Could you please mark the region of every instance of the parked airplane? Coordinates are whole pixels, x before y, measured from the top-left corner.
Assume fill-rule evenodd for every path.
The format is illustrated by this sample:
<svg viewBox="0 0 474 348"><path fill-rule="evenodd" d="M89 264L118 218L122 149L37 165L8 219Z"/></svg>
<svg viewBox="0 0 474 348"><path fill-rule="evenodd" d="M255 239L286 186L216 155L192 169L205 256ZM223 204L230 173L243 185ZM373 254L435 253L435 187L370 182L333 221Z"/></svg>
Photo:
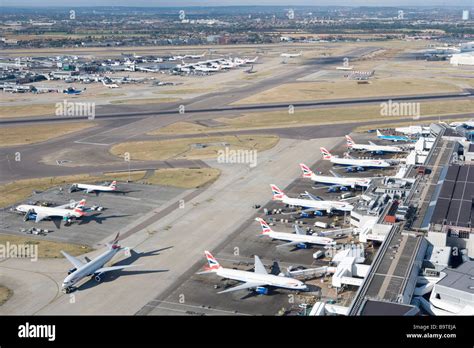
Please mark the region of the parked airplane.
<svg viewBox="0 0 474 348"><path fill-rule="evenodd" d="M82 93L85 89L85 88L82 90L77 90L73 87L68 87L68 88L63 90L64 95L65 94L72 95L78 95Z"/></svg>
<svg viewBox="0 0 474 348"><path fill-rule="evenodd" d="M306 213L313 212L324 212L330 213L335 210L342 211L350 211L354 208L352 205L344 202L330 201L326 201L312 195L306 192L306 195L311 199L290 198L281 190L275 185L271 183L271 187L273 194L273 200L277 200L289 205L305 208L302 212Z"/></svg>
<svg viewBox="0 0 474 348"><path fill-rule="evenodd" d="M73 218L79 218L85 215L84 208L87 200L83 199L72 209L70 208L70 203L63 205L55 207L48 207L32 205L24 204L20 205L16 207L16 211L20 212L25 214L23 219L26 221L32 217L34 218L36 223L37 223L44 219L52 217Z"/></svg>
<svg viewBox="0 0 474 348"><path fill-rule="evenodd" d="M387 140L395 142L401 141L402 142L412 142L412 140L405 136L390 135L386 135L382 134L378 129L377 132L377 137L384 140Z"/></svg>
<svg viewBox="0 0 474 348"><path fill-rule="evenodd" d="M219 292L217 293L219 294L247 289L255 289L256 292L260 294L267 294L268 290L267 287L274 287L295 290L307 290L307 286L302 282L296 279L284 276L268 274L263 264L257 255L254 256L254 272L248 271L238 270L222 267L209 251L205 251L205 255L207 259L209 267L206 267L204 271L197 274L207 274L214 273L223 278L241 281L243 284L235 286Z"/></svg>
<svg viewBox="0 0 474 348"><path fill-rule="evenodd" d="M454 127L462 126L469 129L474 128L474 120L470 119L472 120L467 121L455 122L450 123L449 126Z"/></svg>
<svg viewBox="0 0 474 348"><path fill-rule="evenodd" d="M103 79L102 81L103 85L109 88L119 88L119 86L117 84L113 83L106 83Z"/></svg>
<svg viewBox="0 0 474 348"><path fill-rule="evenodd" d="M354 140L348 135L345 136L347 146L349 149L358 150L369 152L377 154L390 153L396 153L405 152L400 147L396 146L379 145L375 144L374 143L369 141L369 144L356 144Z"/></svg>
<svg viewBox="0 0 474 348"><path fill-rule="evenodd" d="M288 58L293 58L298 57L302 55L302 51L300 51L300 52L296 54L288 53L283 53L279 56L283 57Z"/></svg>
<svg viewBox="0 0 474 348"><path fill-rule="evenodd" d="M325 237L321 237L313 235L308 235L300 229L298 225L294 225L295 233L276 232L272 230L265 220L259 218L255 220L259 222L262 229L262 233L261 235L270 237L270 238L289 242L277 246L277 248L291 246L295 246L298 248L305 249L308 247L307 244L330 246L336 245L336 243L333 239Z"/></svg>
<svg viewBox="0 0 474 348"><path fill-rule="evenodd" d="M328 160L332 163L336 165L347 166L347 171L363 171L367 168L387 168L391 166L391 164L384 160L363 159L351 158L344 158L333 156L326 148L322 147L320 149L322 153L324 160Z"/></svg>
<svg viewBox="0 0 474 348"><path fill-rule="evenodd" d="M76 190L85 190L86 192L87 193L96 192L97 195L100 192L109 192L116 191L117 189L117 182L113 180L111 184L107 186L99 185L86 184L76 183L72 184L70 190L72 192Z"/></svg>
<svg viewBox="0 0 474 348"><path fill-rule="evenodd" d="M303 172L303 178L309 178L314 181L323 184L330 185L330 189L331 191L338 188L342 190L347 190L349 187L354 189L357 187L369 187L371 180L371 178L363 178L343 177L337 176L332 172L333 176L315 174L309 167L302 163L300 163L300 167Z"/></svg>
<svg viewBox="0 0 474 348"><path fill-rule="evenodd" d="M65 293L69 293L74 290L74 285L82 279L88 276L93 276L97 282L101 282L101 276L105 273L111 271L124 269L125 268L134 267L137 265L125 265L106 267L103 266L108 262L120 251L126 249L117 244L120 236L118 232L113 241L107 243L107 251L98 256L93 260L86 259L86 263L70 255L63 251L61 252L74 267L68 271L68 275L64 280L62 284L62 289Z"/></svg>
<svg viewBox="0 0 474 348"><path fill-rule="evenodd" d="M414 126L403 127L399 127L395 128L395 131L405 134L410 135L429 135L431 131L430 132L430 127L425 127L413 125ZM474 127L474 122L473 125Z"/></svg>
<svg viewBox="0 0 474 348"><path fill-rule="evenodd" d="M204 54L198 55L194 55L188 54L183 56L185 57L182 58L187 59L197 59L202 58L208 53L206 52L202 53Z"/></svg>

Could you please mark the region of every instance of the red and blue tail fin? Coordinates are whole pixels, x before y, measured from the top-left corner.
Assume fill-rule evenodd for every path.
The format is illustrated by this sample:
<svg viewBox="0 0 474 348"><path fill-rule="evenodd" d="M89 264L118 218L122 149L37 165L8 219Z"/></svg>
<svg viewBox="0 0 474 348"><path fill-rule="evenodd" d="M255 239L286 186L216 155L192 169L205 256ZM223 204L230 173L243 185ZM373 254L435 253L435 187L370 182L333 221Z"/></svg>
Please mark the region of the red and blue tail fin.
<svg viewBox="0 0 474 348"><path fill-rule="evenodd" d="M345 136L346 140L346 143L348 148L352 148L355 143L352 138L348 135Z"/></svg>
<svg viewBox="0 0 474 348"><path fill-rule="evenodd" d="M331 153L326 149L327 148L322 147L320 149L324 160L330 160L332 157Z"/></svg>
<svg viewBox="0 0 474 348"><path fill-rule="evenodd" d="M309 167L302 163L299 163L300 167L303 172L303 175L301 175L305 178L311 178L313 174L313 173Z"/></svg>
<svg viewBox="0 0 474 348"><path fill-rule="evenodd" d="M262 234L268 234L268 233L272 232L272 230L265 220L261 218L256 218L255 220L259 222L261 226L262 230Z"/></svg>
<svg viewBox="0 0 474 348"><path fill-rule="evenodd" d="M218 262L214 257L209 251L205 251L205 255L207 259L209 265L208 270L216 270L222 267L220 265Z"/></svg>
<svg viewBox="0 0 474 348"><path fill-rule="evenodd" d="M285 198L286 196L283 191L279 189L276 185L272 184L270 185L273 193L273 200L283 200L284 196Z"/></svg>
<svg viewBox="0 0 474 348"><path fill-rule="evenodd" d="M112 181L112 183L108 186L114 190L116 190L116 187L117 183L114 179L114 181Z"/></svg>

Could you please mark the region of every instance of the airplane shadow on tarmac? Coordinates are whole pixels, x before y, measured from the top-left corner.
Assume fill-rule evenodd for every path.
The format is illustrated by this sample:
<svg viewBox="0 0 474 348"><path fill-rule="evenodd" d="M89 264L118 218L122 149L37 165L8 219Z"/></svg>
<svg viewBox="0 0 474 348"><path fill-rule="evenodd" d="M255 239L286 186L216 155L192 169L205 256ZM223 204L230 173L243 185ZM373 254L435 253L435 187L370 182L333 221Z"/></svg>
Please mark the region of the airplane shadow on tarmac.
<svg viewBox="0 0 474 348"><path fill-rule="evenodd" d="M76 291L82 291L99 285L102 283L113 281L122 276L129 276L138 274L142 274L159 273L166 272L170 271L166 269L164 270L138 270L134 271L130 270L120 270L108 272L104 273L101 277L101 281L98 282L92 277L87 281L76 288ZM158 252L173 248L173 246L158 249L147 252L137 252L132 249L130 251L130 256L113 264L112 266L127 265L132 264L139 259L145 257L160 255Z"/></svg>

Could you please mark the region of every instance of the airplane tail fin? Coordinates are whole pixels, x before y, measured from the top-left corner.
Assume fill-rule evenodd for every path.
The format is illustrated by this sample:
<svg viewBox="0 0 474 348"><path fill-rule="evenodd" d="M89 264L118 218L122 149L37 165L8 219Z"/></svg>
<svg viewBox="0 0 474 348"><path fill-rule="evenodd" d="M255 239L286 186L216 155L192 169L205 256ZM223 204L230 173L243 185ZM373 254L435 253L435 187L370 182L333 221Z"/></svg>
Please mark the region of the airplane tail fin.
<svg viewBox="0 0 474 348"><path fill-rule="evenodd" d="M118 245L118 242L120 238L120 232L118 232L113 240L106 244L112 249L115 249L120 248L120 245Z"/></svg>
<svg viewBox="0 0 474 348"><path fill-rule="evenodd" d="M310 177L314 174L313 173L309 167L302 163L300 163L300 167L303 172L303 175L301 175L305 178L312 178Z"/></svg>
<svg viewBox="0 0 474 348"><path fill-rule="evenodd" d="M117 181L114 180L114 182L113 180L109 187L113 189L114 191L116 189Z"/></svg>
<svg viewBox="0 0 474 348"><path fill-rule="evenodd" d="M81 213L85 212L84 211L84 208L86 204L86 200L84 199L83 199L75 206L74 211L74 212Z"/></svg>
<svg viewBox="0 0 474 348"><path fill-rule="evenodd" d="M322 147L320 149L324 160L330 160L333 156L331 154L326 148Z"/></svg>
<svg viewBox="0 0 474 348"><path fill-rule="evenodd" d="M218 262L214 257L209 251L205 251L205 255L208 262L209 266L207 269L208 271L212 270L216 270L222 267L220 265Z"/></svg>
<svg viewBox="0 0 474 348"><path fill-rule="evenodd" d="M346 140L346 143L348 148L352 148L355 143L353 139L348 135L345 136Z"/></svg>
<svg viewBox="0 0 474 348"><path fill-rule="evenodd" d="M377 128L376 133L378 137L383 136L383 135Z"/></svg>
<svg viewBox="0 0 474 348"><path fill-rule="evenodd" d="M272 184L270 185L273 193L273 200L279 200L279 201L283 200L284 196L285 198L286 196L283 191L279 189L276 185Z"/></svg>
<svg viewBox="0 0 474 348"><path fill-rule="evenodd" d="M269 225L268 225L264 219L260 218L256 218L255 220L259 222L261 226L262 230L262 234L264 235L269 233L273 231L272 230Z"/></svg>

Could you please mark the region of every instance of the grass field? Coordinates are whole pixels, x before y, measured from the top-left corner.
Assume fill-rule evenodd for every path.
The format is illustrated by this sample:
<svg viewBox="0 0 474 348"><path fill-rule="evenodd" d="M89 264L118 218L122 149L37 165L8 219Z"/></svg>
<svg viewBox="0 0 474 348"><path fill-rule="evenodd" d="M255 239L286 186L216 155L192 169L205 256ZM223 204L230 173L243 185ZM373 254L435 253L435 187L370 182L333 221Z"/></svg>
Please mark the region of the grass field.
<svg viewBox="0 0 474 348"><path fill-rule="evenodd" d="M271 148L276 145L279 140L278 136L266 135L246 135L242 136L227 136L203 137L150 141L128 142L115 145L110 149L111 153L117 156L123 156L124 152L129 152L132 159L141 160L154 160L181 159L204 159L217 157L219 150L223 149L227 146L232 150L239 150L237 149L264 151ZM192 146L195 144L208 144L208 146L201 148Z"/></svg>
<svg viewBox="0 0 474 348"><path fill-rule="evenodd" d="M186 189L199 188L216 180L220 174L220 170L213 168L202 168L198 169L192 168L167 168L165 169L160 169L155 171L154 175L145 179L145 182L154 184L178 187Z"/></svg>
<svg viewBox="0 0 474 348"><path fill-rule="evenodd" d="M8 288L4 286L0 285L0 306L4 304L13 294L13 291Z"/></svg>
<svg viewBox="0 0 474 348"><path fill-rule="evenodd" d="M446 83L440 80L428 79L404 79L390 78L381 80L372 79L369 84L359 85L355 80L338 80L331 82L324 81L318 82L307 82L283 84L233 103L233 105L286 102L348 98L360 98L381 96L404 95L431 93L456 92L462 90L450 83Z"/></svg>
<svg viewBox="0 0 474 348"><path fill-rule="evenodd" d="M65 258L60 252L60 249L74 256L80 255L92 251L93 249L85 245L80 245L76 244L48 241L43 239L39 239L13 235L0 234L0 244L4 245L8 242L11 244L30 244L38 246L38 258Z"/></svg>
<svg viewBox="0 0 474 348"><path fill-rule="evenodd" d="M51 103L49 104L32 104L9 106L2 106L0 109L0 118L19 117L37 116L44 115L55 115L55 103Z"/></svg>
<svg viewBox="0 0 474 348"><path fill-rule="evenodd" d="M29 144L40 142L58 137L96 126L96 123L90 122L75 122L65 124L59 127L54 127L48 124L40 125L35 125L33 133L31 126L20 126L0 128L0 147Z"/></svg>
<svg viewBox="0 0 474 348"><path fill-rule="evenodd" d="M364 122L378 120L387 122L402 118L406 118L406 116L380 116L381 109L380 105L371 105L367 106L329 108L309 109L295 109L295 114L290 114L286 111L261 112L249 113L239 117L233 118L221 118L216 120L225 124L225 126L212 127L207 127L187 122L177 122L166 127L160 128L148 133L152 135L187 134L212 134L213 132L232 131L247 129L257 129L287 127L298 127L308 125L320 125ZM442 115L460 114L474 111L474 100L451 101L420 103L420 110L421 118Z"/></svg>

